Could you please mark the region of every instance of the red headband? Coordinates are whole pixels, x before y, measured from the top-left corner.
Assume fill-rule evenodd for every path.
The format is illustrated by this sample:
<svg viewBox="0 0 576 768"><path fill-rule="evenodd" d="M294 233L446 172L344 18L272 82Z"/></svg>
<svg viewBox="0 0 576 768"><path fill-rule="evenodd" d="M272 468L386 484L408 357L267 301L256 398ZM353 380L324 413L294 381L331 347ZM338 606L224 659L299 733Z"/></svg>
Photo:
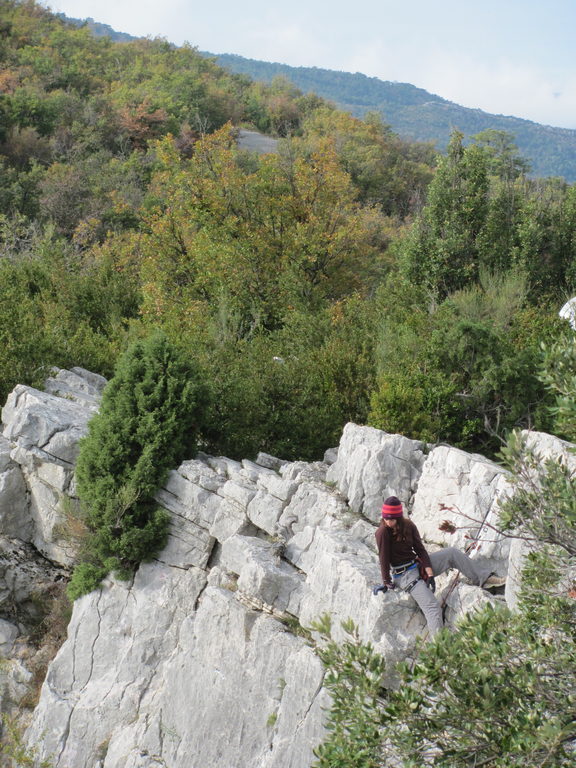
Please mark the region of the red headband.
<svg viewBox="0 0 576 768"><path fill-rule="evenodd" d="M403 514L403 510L402 505L400 502L393 504L385 502L382 507L382 517L386 519L400 518Z"/></svg>

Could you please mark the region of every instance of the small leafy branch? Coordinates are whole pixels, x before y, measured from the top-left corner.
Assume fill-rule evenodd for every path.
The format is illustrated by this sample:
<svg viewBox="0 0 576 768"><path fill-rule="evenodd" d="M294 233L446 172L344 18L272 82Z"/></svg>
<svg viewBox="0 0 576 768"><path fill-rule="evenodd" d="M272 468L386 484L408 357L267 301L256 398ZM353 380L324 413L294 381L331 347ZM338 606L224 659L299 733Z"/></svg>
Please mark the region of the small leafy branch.
<svg viewBox="0 0 576 768"><path fill-rule="evenodd" d="M0 768L53 768L52 762L48 760L43 760L38 763L37 750L27 746L24 742L22 729L18 724L15 718L3 713L1 720L0 757Z"/></svg>
<svg viewBox="0 0 576 768"><path fill-rule="evenodd" d="M348 637L341 645L331 638L331 618L325 614L311 626L325 640L325 645L318 646L316 650L327 670L324 684L333 699L326 725L329 736L315 751L318 761L314 764L316 768L378 768L381 764L380 760L384 712L382 696L382 680L385 668L383 658L376 653L371 645L360 642L357 628L351 620L341 623L342 628Z"/></svg>
<svg viewBox="0 0 576 768"><path fill-rule="evenodd" d="M557 546L572 556L576 556L576 474L564 460L544 459L533 449L527 446L526 438L520 432L512 432L502 451L502 458L513 470L513 495L501 504L501 522L504 532L520 528L523 534L527 534L532 540Z"/></svg>

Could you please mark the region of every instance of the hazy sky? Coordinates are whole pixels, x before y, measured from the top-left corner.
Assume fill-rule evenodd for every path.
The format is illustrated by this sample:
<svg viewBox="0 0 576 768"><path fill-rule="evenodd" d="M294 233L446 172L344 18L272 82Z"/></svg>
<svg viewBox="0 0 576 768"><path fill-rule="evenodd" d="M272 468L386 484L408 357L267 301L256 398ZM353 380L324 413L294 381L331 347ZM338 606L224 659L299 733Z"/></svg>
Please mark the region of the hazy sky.
<svg viewBox="0 0 576 768"><path fill-rule="evenodd" d="M576 0L485 0L471 3L461 0L366 0L346 1L292 0L278 4L271 0L92 0L47 0L44 4L75 18L91 17L116 29L138 36L160 36L177 44L187 43L213 53L234 53L253 59L361 73L387 80L410 83L460 104L498 114L513 115L556 126L576 128Z"/></svg>

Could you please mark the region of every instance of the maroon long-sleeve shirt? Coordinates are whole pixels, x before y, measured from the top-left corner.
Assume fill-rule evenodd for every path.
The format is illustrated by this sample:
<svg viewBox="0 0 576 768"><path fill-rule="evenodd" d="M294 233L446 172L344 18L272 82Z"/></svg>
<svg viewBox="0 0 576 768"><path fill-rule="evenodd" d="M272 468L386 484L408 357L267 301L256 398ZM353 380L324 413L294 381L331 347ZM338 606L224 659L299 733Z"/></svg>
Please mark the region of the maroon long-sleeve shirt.
<svg viewBox="0 0 576 768"><path fill-rule="evenodd" d="M383 524L376 530L375 535L378 549L380 565L383 583L387 584L391 583L390 566L397 566L408 563L418 557L424 567L431 567L429 556L423 544L416 525L409 518L404 518L405 532L405 539L400 539L398 535L399 531L396 526L392 528Z"/></svg>

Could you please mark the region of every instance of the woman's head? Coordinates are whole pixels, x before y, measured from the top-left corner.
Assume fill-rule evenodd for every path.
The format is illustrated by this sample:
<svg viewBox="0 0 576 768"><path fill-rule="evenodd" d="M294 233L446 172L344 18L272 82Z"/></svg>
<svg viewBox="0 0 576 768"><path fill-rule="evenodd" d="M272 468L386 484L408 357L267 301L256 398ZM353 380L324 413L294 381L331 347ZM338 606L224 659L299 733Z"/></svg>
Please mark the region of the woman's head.
<svg viewBox="0 0 576 768"><path fill-rule="evenodd" d="M402 519L403 513L402 504L398 498L394 496L389 496L384 502L382 509L382 522L388 527L394 528L397 524L398 520Z"/></svg>

